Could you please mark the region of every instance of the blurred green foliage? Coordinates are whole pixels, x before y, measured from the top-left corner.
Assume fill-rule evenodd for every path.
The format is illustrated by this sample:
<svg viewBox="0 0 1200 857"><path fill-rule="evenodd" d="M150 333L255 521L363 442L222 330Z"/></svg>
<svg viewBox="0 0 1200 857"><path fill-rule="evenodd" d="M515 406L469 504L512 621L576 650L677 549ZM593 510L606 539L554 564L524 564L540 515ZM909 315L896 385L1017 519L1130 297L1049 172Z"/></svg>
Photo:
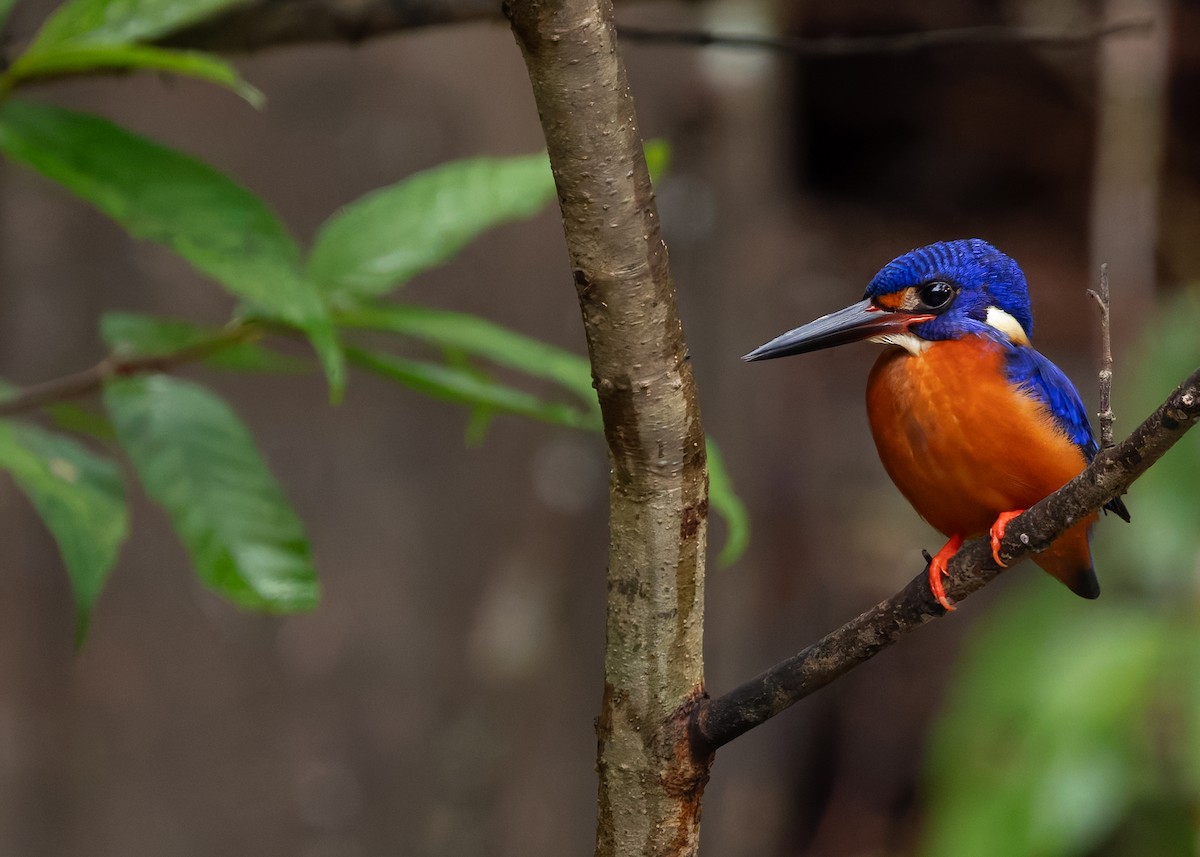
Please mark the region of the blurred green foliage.
<svg viewBox="0 0 1200 857"><path fill-rule="evenodd" d="M125 368L106 380L104 413L56 400L40 404L56 431L21 421L0 420L0 465L26 493L59 544L78 609L79 639L129 530L124 479L113 455L120 448L148 495L164 507L203 582L242 607L275 612L312 609L319 591L305 531L240 418L215 392L154 372L184 361L230 371L264 373L310 371L311 363L277 351L272 340L299 338L310 342L336 403L344 393L347 361L430 397L468 406L467 440L480 442L493 415L506 413L597 433L602 426L587 359L469 315L389 301L409 279L448 261L484 231L538 214L555 196L547 155L470 159L442 164L344 205L325 222L307 253L266 202L205 163L95 116L11 97L30 80L118 68L189 75L230 88L257 106L263 99L224 59L206 54L165 49L145 43L233 4L235 0L70 0L55 11L20 55L0 75L0 154L43 175L113 219L132 236L164 245L242 302L225 328L211 330L183 320L110 312L99 323L113 361L142 361L133 378ZM712 506L727 519L729 535L721 560L731 562L746 544L749 519L711 445ZM666 145L652 141L645 150L652 177L659 177L669 156ZM519 376L516 383L500 382L489 369L493 364ZM517 385L533 379L551 388L550 398ZM0 399L15 399L22 391L0 382ZM0 21L13 4L0 0Z"/></svg>
<svg viewBox="0 0 1200 857"><path fill-rule="evenodd" d="M927 769L928 817L920 854L926 857L1073 857L1079 855L1170 857L1200 854L1200 434L1191 433L1131 488L1127 499L1134 521L1128 527L1110 515L1098 525L1093 550L1105 593L1098 602L1075 599L1058 584L1027 566L1012 573L1025 577L977 627L962 655L943 715L932 736ZM1175 384L1200 365L1200 289L1172 298L1150 327L1134 358L1117 362L1113 408L1126 431L1157 407Z"/></svg>
<svg viewBox="0 0 1200 857"><path fill-rule="evenodd" d="M20 83L40 78L89 73L104 69L162 72L194 77L229 88L256 105L262 102L262 94L244 81L233 67L220 57L200 52L166 49L142 43L193 23L241 1L234 0L73 0L63 4L46 20L34 39L0 76L0 90L7 92ZM0 21L11 10L12 0L4 0L0 5Z"/></svg>

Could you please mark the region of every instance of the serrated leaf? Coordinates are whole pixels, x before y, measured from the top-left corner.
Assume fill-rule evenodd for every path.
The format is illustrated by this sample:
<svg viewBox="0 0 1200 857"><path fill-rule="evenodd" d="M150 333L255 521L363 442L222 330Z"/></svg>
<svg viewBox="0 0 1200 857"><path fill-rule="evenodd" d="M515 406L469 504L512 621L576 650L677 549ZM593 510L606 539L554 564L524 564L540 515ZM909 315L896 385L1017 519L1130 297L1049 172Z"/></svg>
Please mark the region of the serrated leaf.
<svg viewBox="0 0 1200 857"><path fill-rule="evenodd" d="M131 235L166 245L235 294L246 299L266 315L297 327L307 334L319 356L336 400L344 384L344 362L329 315L316 289L300 272L298 247L285 228L261 200L202 162L129 132L104 119L46 105L11 100L0 106L0 149L10 158L27 165L89 202L122 225Z"/></svg>
<svg viewBox="0 0 1200 857"><path fill-rule="evenodd" d="M120 471L114 462L95 454L72 439L31 425L4 420L0 424L0 467L9 472L30 500L55 538L66 566L77 609L77 639L81 640L93 607L113 566L128 530L128 517Z"/></svg>
<svg viewBox="0 0 1200 857"><path fill-rule="evenodd" d="M58 8L47 20L34 38L29 52L43 52L62 45L120 45L150 40L204 19L225 8L236 5L245 0L71 0Z"/></svg>
<svg viewBox="0 0 1200 857"><path fill-rule="evenodd" d="M410 336L444 349L456 349L533 376L553 381L577 396L598 414L597 396L592 385L590 364L585 357L523 335L478 316L421 306L369 303L338 313L337 322L345 326L384 331Z"/></svg>
<svg viewBox="0 0 1200 857"><path fill-rule="evenodd" d="M112 381L106 386L104 400L121 444L129 456L149 496L164 507L204 583L243 607L274 612L309 610L317 604L318 588L309 548L302 525L257 450L248 430L224 401L198 385L160 374Z"/></svg>
<svg viewBox="0 0 1200 857"><path fill-rule="evenodd" d="M137 356L162 356L219 339L223 331L198 326L186 321L133 313L111 312L102 316L100 323L101 336L107 345L116 351ZM305 362L267 349L252 341L232 343L205 357L203 364L228 371L282 373L307 371L310 367Z"/></svg>
<svg viewBox="0 0 1200 857"><path fill-rule="evenodd" d="M433 398L518 415L573 428L599 428L599 423L594 415L564 404L546 402L534 395L491 380L468 368L442 365L371 352L355 348L347 348L346 353L352 363L394 380Z"/></svg>
<svg viewBox="0 0 1200 857"><path fill-rule="evenodd" d="M10 85L29 79L79 74L101 69L141 70L163 72L200 79L232 90L255 107L261 107L265 99L261 92L247 82L229 62L209 54L139 45L66 45L40 52L28 52L20 56L4 75Z"/></svg>
<svg viewBox="0 0 1200 857"><path fill-rule="evenodd" d="M417 174L397 184L371 192L326 221L317 234L308 265L310 276L328 294L347 306L357 300L386 293L418 273L445 262L481 233L504 222L532 217L554 196L554 185L547 156L543 154L510 158L481 158L451 162Z"/></svg>

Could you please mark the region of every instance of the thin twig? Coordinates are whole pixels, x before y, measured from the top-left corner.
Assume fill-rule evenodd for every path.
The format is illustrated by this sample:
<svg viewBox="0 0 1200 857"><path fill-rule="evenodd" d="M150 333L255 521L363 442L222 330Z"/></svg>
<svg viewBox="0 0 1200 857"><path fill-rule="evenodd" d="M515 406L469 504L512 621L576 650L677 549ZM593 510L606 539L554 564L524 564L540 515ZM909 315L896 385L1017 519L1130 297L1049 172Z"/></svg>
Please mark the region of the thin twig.
<svg viewBox="0 0 1200 857"><path fill-rule="evenodd" d="M779 664L723 696L689 705L693 753L701 758L777 714L882 651L909 632L947 612L932 598L924 571L898 593ZM1001 548L1000 557L1009 565L1030 553L1045 549L1061 532L1121 494L1200 419L1200 369L1195 370L1124 442L1101 451L1090 465L1073 480L1009 523ZM992 558L989 539L985 537L967 543L950 562L945 593L959 602L995 578L1001 571Z"/></svg>
<svg viewBox="0 0 1200 857"><path fill-rule="evenodd" d="M218 336L164 354L132 356L115 352L88 369L25 388L11 397L0 402L0 417L31 412L50 405L96 392L110 379L154 372L166 372L186 364L200 361L226 348L244 341L260 333L256 325L249 323L236 323Z"/></svg>
<svg viewBox="0 0 1200 857"><path fill-rule="evenodd" d="M503 21L501 0L248 0L187 28L166 35L158 42L164 46L219 51L253 51L282 45L325 42L357 44L369 39L411 29L477 20Z"/></svg>
<svg viewBox="0 0 1200 857"><path fill-rule="evenodd" d="M1012 45L1069 48L1090 44L1109 35L1147 30L1153 26L1153 19L1134 17L1072 30L996 25L944 29L889 35L842 37L820 37L741 35L703 31L660 30L624 25L618 29L622 39L652 44L702 46L773 51L807 57L835 57L910 53L929 49L956 46Z"/></svg>
<svg viewBox="0 0 1200 857"><path fill-rule="evenodd" d="M165 46L224 51L250 51L290 44L325 42L356 43L414 28L478 20L502 20L500 0L250 0L189 28L165 35L159 43ZM1069 48L1088 44L1110 35L1148 29L1154 22L1146 18L1130 18L1071 30L995 25L865 37L808 38L720 34L702 31L657 30L627 25L617 27L620 38L645 43L705 46L776 51L805 56L850 56L866 54L897 54L942 47L1022 44L1058 48Z"/></svg>
<svg viewBox="0 0 1200 857"><path fill-rule="evenodd" d="M1101 449L1107 449L1113 446L1113 430L1114 414L1111 407L1111 395L1113 376L1113 361L1111 345L1110 306L1110 293L1107 263L1100 264L1099 291L1089 289L1088 294L1095 299L1100 309L1102 346L1102 363L1099 375L1099 384L1100 410L1098 414L1100 426L1100 441Z"/></svg>

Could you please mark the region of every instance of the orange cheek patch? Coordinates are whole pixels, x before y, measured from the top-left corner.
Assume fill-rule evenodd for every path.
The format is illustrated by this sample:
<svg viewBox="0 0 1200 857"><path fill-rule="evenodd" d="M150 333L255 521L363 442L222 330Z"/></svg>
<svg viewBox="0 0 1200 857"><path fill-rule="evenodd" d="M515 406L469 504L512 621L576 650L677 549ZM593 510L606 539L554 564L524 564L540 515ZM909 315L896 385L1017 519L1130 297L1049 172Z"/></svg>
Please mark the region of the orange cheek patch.
<svg viewBox="0 0 1200 857"><path fill-rule="evenodd" d="M891 293L876 297L874 302L882 308L891 311L896 311L907 308L910 303L910 295L911 289L904 289L897 292Z"/></svg>

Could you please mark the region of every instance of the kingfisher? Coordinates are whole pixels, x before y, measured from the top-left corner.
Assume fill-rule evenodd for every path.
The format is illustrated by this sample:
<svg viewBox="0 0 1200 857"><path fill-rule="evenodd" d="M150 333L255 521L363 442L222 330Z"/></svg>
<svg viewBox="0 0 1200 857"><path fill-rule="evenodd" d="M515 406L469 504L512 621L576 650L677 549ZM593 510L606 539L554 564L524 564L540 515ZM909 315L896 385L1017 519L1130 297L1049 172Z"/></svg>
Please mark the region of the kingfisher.
<svg viewBox="0 0 1200 857"><path fill-rule="evenodd" d="M886 472L917 512L949 539L928 564L930 592L948 610L955 609L943 590L947 564L966 539L990 533L994 561L1003 568L998 549L1008 522L1077 475L1100 451L1078 392L1064 373L1031 345L1033 322L1026 278L1015 261L984 240L968 239L930 244L896 257L872 278L861 301L781 335L744 356L747 361L772 359L864 340L886 346L869 374L866 396L870 430ZM1064 531L1034 562L1083 598L1096 599L1100 590L1088 544L1096 513ZM1127 522L1130 515L1119 496L1104 506Z"/></svg>

